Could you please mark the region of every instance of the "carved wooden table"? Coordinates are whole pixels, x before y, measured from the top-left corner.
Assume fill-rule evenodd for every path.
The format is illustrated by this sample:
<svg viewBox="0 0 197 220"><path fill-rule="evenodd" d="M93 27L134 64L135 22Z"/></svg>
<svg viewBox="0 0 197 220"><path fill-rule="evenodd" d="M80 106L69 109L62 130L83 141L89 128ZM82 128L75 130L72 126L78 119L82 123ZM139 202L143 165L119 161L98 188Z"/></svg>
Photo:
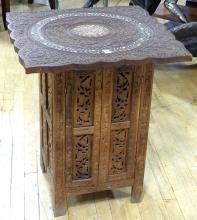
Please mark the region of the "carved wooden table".
<svg viewBox="0 0 197 220"><path fill-rule="evenodd" d="M165 63L179 61L191 60L191 56L181 43L175 40L173 35L169 32L145 11L138 7L115 7L113 8L79 9L73 9L62 11L55 11L27 13L10 13L7 20L9 24L10 35L21 62L27 73L40 73L40 93L41 143L41 161L42 169L50 174L53 191L53 205L55 215L63 215L65 211L65 194L80 194L110 189L117 187L132 186L132 201L139 201L142 193L150 111L154 63Z"/></svg>

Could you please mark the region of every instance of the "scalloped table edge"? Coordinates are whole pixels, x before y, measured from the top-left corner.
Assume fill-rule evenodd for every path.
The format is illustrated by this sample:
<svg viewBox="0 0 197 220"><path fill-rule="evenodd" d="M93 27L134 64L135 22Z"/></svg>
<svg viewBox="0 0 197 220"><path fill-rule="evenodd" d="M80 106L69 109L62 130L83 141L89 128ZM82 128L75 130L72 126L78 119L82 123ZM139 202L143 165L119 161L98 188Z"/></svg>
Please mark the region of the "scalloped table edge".
<svg viewBox="0 0 197 220"><path fill-rule="evenodd" d="M48 65L42 65L33 67L33 66L29 67L25 65L25 63L19 54L18 54L21 65L25 68L25 74L38 73L48 72L53 73L58 73L64 71L64 72L68 71L83 70L99 68L103 68L118 67L125 65L138 65L151 63L156 64L161 64L170 63L181 62L192 61L192 55L191 55L188 50L188 55L164 58L158 58L154 57L144 58L129 60L124 59L122 60L111 62L107 62L105 61L86 64L72 64L52 66ZM15 39L11 38L12 29L10 28L9 21L7 21L8 31L12 44L13 42L14 48L17 53L21 50L15 46Z"/></svg>

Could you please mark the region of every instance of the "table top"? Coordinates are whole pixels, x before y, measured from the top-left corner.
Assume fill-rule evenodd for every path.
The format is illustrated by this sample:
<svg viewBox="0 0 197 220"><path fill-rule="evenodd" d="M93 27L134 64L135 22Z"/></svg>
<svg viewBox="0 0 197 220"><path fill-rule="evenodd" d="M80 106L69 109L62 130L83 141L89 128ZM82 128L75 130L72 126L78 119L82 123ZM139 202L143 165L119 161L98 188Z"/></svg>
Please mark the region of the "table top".
<svg viewBox="0 0 197 220"><path fill-rule="evenodd" d="M67 71L73 69L92 68L106 66L115 66L148 63L163 63L184 61L191 60L191 55L180 42L176 41L173 35L165 29L163 25L158 23L155 18L149 16L147 12L136 5L135 7L119 7L103 8L79 9L55 10L39 12L12 12L7 15L8 28L10 32L10 36L18 53L20 61L28 73L39 72L54 72Z"/></svg>

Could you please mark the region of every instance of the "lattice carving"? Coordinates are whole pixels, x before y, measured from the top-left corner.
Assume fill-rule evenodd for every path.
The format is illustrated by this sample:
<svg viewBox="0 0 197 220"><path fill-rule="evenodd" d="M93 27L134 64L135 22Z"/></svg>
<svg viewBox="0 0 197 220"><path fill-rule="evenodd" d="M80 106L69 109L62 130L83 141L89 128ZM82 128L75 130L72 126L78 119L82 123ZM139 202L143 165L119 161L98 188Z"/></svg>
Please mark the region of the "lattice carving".
<svg viewBox="0 0 197 220"><path fill-rule="evenodd" d="M93 116L94 96L94 74L90 75L84 74L86 75L76 75L75 97L74 122L74 126L77 127L87 126L91 126L93 122Z"/></svg>
<svg viewBox="0 0 197 220"><path fill-rule="evenodd" d="M111 142L111 163L110 174L117 174L121 173L125 171L126 161L126 151L128 135L128 129L121 129L123 130L118 130L112 131Z"/></svg>
<svg viewBox="0 0 197 220"><path fill-rule="evenodd" d="M131 73L128 72L130 71L123 71L115 73L114 79L114 83L113 102L113 106L112 121L115 122L119 122L127 120L129 120L130 101L130 95L131 77Z"/></svg>
<svg viewBox="0 0 197 220"><path fill-rule="evenodd" d="M91 153L92 143L92 135L82 135L78 136L75 136L74 139L73 159L73 179L76 180L82 179L86 179L90 178Z"/></svg>

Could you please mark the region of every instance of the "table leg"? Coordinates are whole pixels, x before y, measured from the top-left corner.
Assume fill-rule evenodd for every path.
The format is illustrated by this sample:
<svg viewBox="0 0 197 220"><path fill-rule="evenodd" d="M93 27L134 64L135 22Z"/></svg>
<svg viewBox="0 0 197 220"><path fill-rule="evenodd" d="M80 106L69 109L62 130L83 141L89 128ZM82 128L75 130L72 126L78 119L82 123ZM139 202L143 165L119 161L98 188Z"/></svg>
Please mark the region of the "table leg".
<svg viewBox="0 0 197 220"><path fill-rule="evenodd" d="M141 90L141 94L139 108L138 130L137 131L136 152L135 168L134 175L134 182L133 184L131 198L132 202L138 202L141 200L143 188L144 173L145 167L145 163L147 144L148 134L149 122L151 103L152 90L153 76L153 65L151 64L147 64L149 65L144 65L144 71L143 71L141 80L140 85L142 82Z"/></svg>
<svg viewBox="0 0 197 220"><path fill-rule="evenodd" d="M40 73L39 78L39 91L40 107L40 164L42 172L44 173L46 172L46 168L43 157L44 157L44 151L43 153L44 146L44 142L43 138L44 134L44 123L43 106L43 93L42 89L43 85L42 84L42 76Z"/></svg>
<svg viewBox="0 0 197 220"><path fill-rule="evenodd" d="M53 75L53 136L52 161L52 175L53 199L53 203L54 215L57 216L64 215L66 210L65 203L65 75L62 73L57 73Z"/></svg>

